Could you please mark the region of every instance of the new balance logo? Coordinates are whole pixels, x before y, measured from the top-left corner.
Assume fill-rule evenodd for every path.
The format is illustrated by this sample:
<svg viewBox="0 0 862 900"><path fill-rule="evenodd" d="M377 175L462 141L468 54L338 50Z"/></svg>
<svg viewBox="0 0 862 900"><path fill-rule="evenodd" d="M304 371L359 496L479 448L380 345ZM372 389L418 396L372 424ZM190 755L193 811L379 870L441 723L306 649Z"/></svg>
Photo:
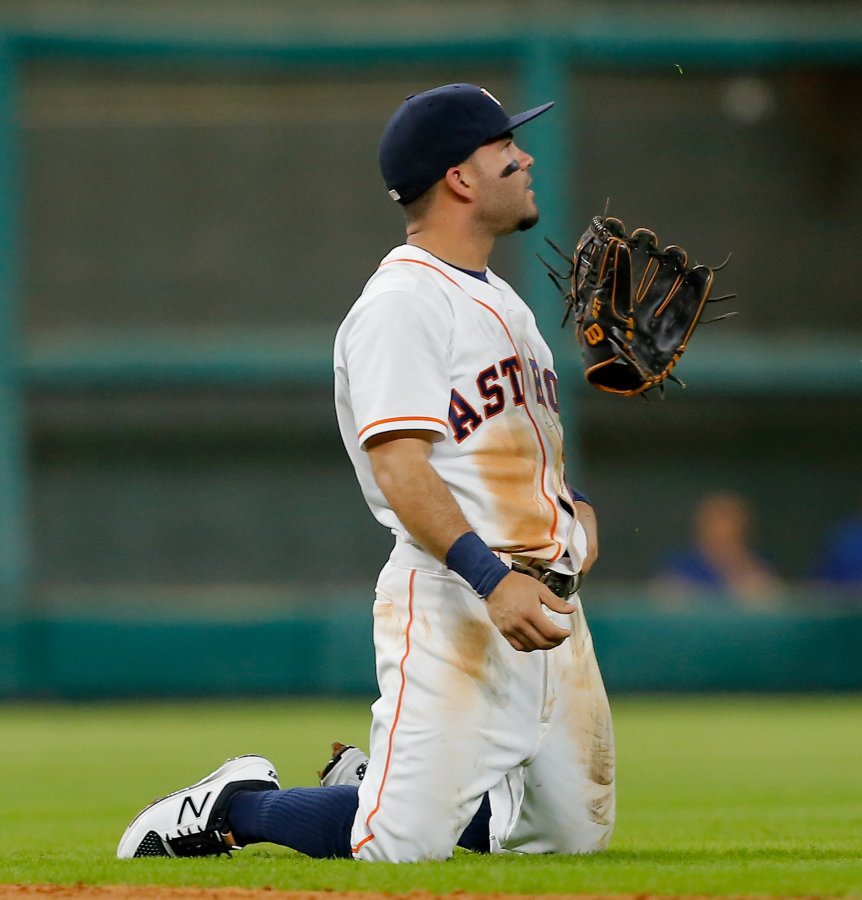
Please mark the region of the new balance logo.
<svg viewBox="0 0 862 900"><path fill-rule="evenodd" d="M207 802L212 792L207 792L200 804L199 808L195 807L191 796L185 797L180 808L177 823L178 826L182 824L184 814L186 810L187 804L194 818L200 818Z"/></svg>

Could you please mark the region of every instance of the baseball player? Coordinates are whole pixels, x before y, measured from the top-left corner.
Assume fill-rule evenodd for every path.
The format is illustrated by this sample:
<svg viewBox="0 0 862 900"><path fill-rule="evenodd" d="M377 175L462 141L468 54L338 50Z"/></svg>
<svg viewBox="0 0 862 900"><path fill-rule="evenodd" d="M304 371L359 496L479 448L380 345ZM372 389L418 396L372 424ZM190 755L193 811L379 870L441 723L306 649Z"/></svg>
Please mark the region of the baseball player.
<svg viewBox="0 0 862 900"><path fill-rule="evenodd" d="M448 858L456 845L495 852L589 853L606 847L614 822L614 746L609 706L576 588L598 554L595 518L589 502L565 483L558 381L551 354L526 303L487 266L496 238L532 226L539 220L532 184L533 158L515 142L514 130L551 108L552 102L511 117L488 90L458 83L411 96L395 111L380 140L380 166L389 193L405 210L408 239L384 258L338 330L335 345L335 403L341 434L371 513L394 534L394 548L376 583L374 639L380 698L373 704L369 756L362 781L281 791L271 762L255 755L231 760L202 781L150 805L128 826L118 856L212 854L258 841L277 842L312 855L398 862Z"/></svg>

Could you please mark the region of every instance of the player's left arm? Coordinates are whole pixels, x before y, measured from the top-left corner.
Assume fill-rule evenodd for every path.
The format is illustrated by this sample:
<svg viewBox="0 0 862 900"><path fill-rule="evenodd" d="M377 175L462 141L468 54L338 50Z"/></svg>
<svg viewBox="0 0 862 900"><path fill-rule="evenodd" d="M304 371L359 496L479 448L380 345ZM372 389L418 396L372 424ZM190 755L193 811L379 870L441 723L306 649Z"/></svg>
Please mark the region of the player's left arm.
<svg viewBox="0 0 862 900"><path fill-rule="evenodd" d="M365 443L376 483L411 536L428 552L441 562L445 562L446 554L452 543L471 528L451 492L430 464L429 460L435 434L427 431L403 430L377 434Z"/></svg>
<svg viewBox="0 0 862 900"><path fill-rule="evenodd" d="M485 600L490 620L514 649L520 651L547 650L559 645L570 636L570 631L555 624L543 611L542 606L567 615L575 610L566 601L558 597L545 585L526 574L510 571L473 532L449 488L430 463L433 433L407 430L375 435L366 442L374 478L392 509L413 538L428 552L463 576ZM470 576L487 574L486 560L502 568L503 575L484 593ZM454 545L464 550L463 540L469 543L467 566L463 557L453 563L451 558Z"/></svg>
<svg viewBox="0 0 862 900"><path fill-rule="evenodd" d="M585 576L590 570L598 557L599 547L597 522L594 509L591 504L581 500L575 500L573 504L579 521L584 529L587 539L587 553L582 564L582 572Z"/></svg>

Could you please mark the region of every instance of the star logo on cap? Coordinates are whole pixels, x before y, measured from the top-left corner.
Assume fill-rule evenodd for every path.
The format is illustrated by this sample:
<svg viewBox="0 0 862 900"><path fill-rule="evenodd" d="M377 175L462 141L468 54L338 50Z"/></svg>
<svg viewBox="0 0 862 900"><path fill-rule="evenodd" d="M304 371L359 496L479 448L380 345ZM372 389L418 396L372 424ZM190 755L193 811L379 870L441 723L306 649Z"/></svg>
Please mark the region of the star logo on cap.
<svg viewBox="0 0 862 900"><path fill-rule="evenodd" d="M480 88L481 93L485 95L499 106L502 107L502 105L500 101L484 87Z"/></svg>

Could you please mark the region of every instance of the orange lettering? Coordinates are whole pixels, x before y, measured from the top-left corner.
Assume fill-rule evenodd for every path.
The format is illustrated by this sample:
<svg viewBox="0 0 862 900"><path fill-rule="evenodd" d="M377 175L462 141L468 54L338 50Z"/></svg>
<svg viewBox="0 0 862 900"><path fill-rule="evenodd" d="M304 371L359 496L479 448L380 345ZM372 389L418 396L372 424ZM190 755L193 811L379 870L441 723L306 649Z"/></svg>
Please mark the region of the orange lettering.
<svg viewBox="0 0 862 900"><path fill-rule="evenodd" d="M590 346L595 346L603 340L605 336L602 327L597 323L593 323L584 331L584 335Z"/></svg>

